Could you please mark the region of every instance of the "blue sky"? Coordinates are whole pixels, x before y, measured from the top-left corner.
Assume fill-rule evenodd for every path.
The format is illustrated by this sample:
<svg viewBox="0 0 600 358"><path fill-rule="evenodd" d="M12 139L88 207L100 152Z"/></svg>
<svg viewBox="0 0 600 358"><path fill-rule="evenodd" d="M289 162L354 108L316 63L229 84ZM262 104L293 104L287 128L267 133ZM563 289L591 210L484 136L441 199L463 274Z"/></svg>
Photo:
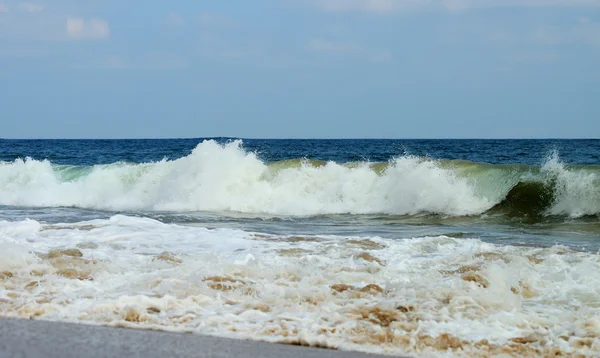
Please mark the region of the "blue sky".
<svg viewBox="0 0 600 358"><path fill-rule="evenodd" d="M133 138L230 136L252 138L466 138L600 137L600 0L336 0L172 1L58 0L34 2L0 0L0 138Z"/></svg>

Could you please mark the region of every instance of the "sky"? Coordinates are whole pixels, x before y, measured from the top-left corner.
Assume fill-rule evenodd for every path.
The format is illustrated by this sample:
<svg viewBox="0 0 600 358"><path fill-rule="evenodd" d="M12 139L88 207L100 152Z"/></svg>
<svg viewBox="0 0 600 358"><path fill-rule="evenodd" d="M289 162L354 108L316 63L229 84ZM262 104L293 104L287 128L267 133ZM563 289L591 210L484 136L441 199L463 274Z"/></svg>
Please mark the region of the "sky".
<svg viewBox="0 0 600 358"><path fill-rule="evenodd" d="M32 1L0 0L0 138L131 138L228 137L257 138L600 138L600 0L241 0L219 1L174 0L170 1L74 0Z"/></svg>

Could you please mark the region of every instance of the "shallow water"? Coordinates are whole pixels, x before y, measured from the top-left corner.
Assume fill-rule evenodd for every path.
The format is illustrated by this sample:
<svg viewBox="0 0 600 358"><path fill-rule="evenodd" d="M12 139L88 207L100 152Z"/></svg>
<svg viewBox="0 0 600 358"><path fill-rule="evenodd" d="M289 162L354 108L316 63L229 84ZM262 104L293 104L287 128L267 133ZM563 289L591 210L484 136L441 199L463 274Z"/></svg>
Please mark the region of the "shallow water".
<svg viewBox="0 0 600 358"><path fill-rule="evenodd" d="M1 315L211 334L390 354L413 353L435 356L540 355L557 353L596 356L600 353L600 240L600 141L233 141L222 139L214 141L193 140L137 141L0 141L0 310Z"/></svg>

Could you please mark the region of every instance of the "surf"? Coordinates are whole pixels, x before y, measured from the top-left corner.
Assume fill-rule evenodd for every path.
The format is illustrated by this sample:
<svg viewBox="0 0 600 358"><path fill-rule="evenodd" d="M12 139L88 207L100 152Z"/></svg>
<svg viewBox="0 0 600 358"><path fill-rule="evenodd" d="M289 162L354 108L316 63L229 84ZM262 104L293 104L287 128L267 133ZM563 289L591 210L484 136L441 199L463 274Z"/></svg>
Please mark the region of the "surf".
<svg viewBox="0 0 600 358"><path fill-rule="evenodd" d="M241 140L220 144L212 140L200 142L190 154L178 159L144 163L119 162L106 165L85 166L57 165L49 161L26 158L0 163L0 205L28 207L70 207L122 211L204 211L295 216L308 216L328 214L366 214L468 216L494 214L531 219L558 216L575 218L600 214L600 168L596 166L570 166L561 162L558 153L552 152L539 166L491 164L400 155L387 162L370 162L362 161L343 163L297 158L274 162L264 162L257 153L244 150Z"/></svg>

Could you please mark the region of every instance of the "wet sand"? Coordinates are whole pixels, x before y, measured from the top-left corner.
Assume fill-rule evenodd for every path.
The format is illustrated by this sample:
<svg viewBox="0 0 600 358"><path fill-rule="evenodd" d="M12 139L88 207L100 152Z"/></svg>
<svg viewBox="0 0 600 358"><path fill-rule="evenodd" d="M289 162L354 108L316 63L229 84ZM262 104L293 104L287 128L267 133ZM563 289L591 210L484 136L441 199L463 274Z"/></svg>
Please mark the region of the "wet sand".
<svg viewBox="0 0 600 358"><path fill-rule="evenodd" d="M376 355L288 345L229 339L198 335L118 328L46 321L0 318L0 358L27 357L61 358L96 357L193 357L198 358L213 357L268 358L291 357L314 358L370 358L385 357Z"/></svg>

